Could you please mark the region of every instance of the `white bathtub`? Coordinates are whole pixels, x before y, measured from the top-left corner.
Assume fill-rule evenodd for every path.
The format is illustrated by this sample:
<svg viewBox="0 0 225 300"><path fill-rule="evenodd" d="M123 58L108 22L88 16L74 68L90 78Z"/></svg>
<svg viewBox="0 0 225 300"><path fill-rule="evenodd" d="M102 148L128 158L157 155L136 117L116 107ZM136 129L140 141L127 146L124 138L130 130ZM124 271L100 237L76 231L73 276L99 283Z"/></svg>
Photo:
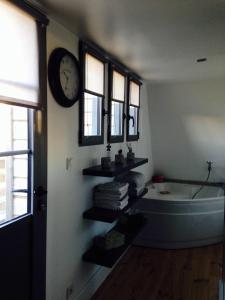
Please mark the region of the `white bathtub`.
<svg viewBox="0 0 225 300"><path fill-rule="evenodd" d="M197 195L195 199L191 199L194 194L201 186L195 185L176 183L165 182L165 183L152 184L148 186L149 190L147 195L136 204L135 208L146 216L147 220L147 224L135 240L133 244L137 245L169 249L195 247L217 243L222 241L223 237L224 221L224 195L223 188L211 186L205 186L201 192Z"/></svg>

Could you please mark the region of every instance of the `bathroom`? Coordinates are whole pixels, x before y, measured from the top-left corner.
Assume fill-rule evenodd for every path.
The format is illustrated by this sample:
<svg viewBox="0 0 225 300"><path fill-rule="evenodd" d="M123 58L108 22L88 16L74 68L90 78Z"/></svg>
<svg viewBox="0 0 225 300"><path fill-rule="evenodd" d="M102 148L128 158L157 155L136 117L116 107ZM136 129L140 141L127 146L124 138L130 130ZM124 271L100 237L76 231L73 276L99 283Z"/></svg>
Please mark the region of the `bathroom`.
<svg viewBox="0 0 225 300"><path fill-rule="evenodd" d="M35 39L20 52L21 60L16 59L15 50L18 46L6 48L5 54L13 52L7 61L2 54L1 64L5 63L3 79L9 68L6 63L15 60L28 64L28 56L22 54L29 49L40 55L36 60L36 71L42 69L42 76L38 76L43 98L42 108L17 102L16 96L10 104L1 95L1 77L0 82L0 137L11 131L11 126L5 126L5 107L15 104L36 111L15 122L26 122L29 115L34 135L28 129L26 133L37 154L33 159L33 176L26 189L9 190L31 200L35 199L38 205L25 205L26 214L21 213L11 220L4 220L6 212L3 196L6 164L0 160L0 201L1 230L0 235L2 263L0 294L2 300L174 300L224 300L224 273L223 269L225 154L225 12L224 0L183 0L165 1L125 0L121 1L83 0L45 0L9 1L1 0L0 5L15 5L22 17L29 15L28 21L34 24L26 29L39 28L30 32ZM124 208L97 215L92 197L96 187L111 182L114 176L129 170L143 174L146 191ZM124 236L117 237L122 246L110 253L89 251L97 240L101 245L103 239L118 223L123 224L134 217L141 228L123 249ZM55 85L64 85L67 92L70 71L65 68L58 80L54 81L59 72L55 68L61 53L67 53L77 64L77 81L80 85L76 97L58 97ZM85 95L89 92L102 101L95 115L92 110L93 121L98 116L99 136L95 139L85 131L89 125L85 120ZM96 70L93 90L86 87L86 67L84 61L89 55L100 61L101 77ZM118 119L123 128L118 139L112 136L112 101L119 102L122 108ZM122 100L113 97L113 69L124 76ZM0 158L17 155L33 156L33 148L13 153L2 147L0 138ZM141 93L135 92L138 102L132 104L130 82L137 84ZM124 157L115 169L113 162L121 149ZM136 160L126 161L128 147L132 148ZM15 225L18 235L13 230L13 239L9 240L10 230ZM19 222L25 223L27 231L17 226ZM12 65L13 74L23 70ZM30 223L32 207L36 220ZM111 168L103 169L104 158ZM100 76L100 92L95 90ZM23 241L28 247L19 252ZM32 71L27 80L35 73L32 66L28 71ZM4 45L13 40L6 38ZM38 39L39 53L35 47ZM25 81L22 88L29 86ZM12 199L12 192L6 196ZM131 135L129 129L136 133ZM1 21L6 14L2 13Z"/></svg>
<svg viewBox="0 0 225 300"><path fill-rule="evenodd" d="M174 69L175 59L165 65L168 69L160 73L161 78L157 80L145 80L141 88L140 131L140 138L138 142L132 142L132 147L137 157L148 158L148 163L133 170L143 173L148 182L154 174L162 175L166 178L202 181L206 179L208 172L206 161L213 161L210 182L223 182L225 178L225 144L224 139L225 125L224 110L225 106L224 101L225 90L224 83L225 76L219 56L216 62L216 72L211 74L211 62L209 54L207 62L197 63L196 59L202 56L204 52L198 50L194 56L183 49L189 59L184 58L180 63L181 67ZM112 274L109 269L89 263L83 263L80 258L90 246L94 236L104 234L112 227L101 222L82 220L81 214L92 207L91 195L93 186L108 181L102 177L81 176L81 170L100 163L100 158L106 155L106 143L101 146L80 147L73 142L70 137L77 136L78 126L74 119L78 120L79 114L76 104L62 115L60 108L55 102L49 90L49 163L51 167L49 177L49 231L48 266L47 271L48 285L47 294L56 297L59 293L63 294L66 286L73 282L73 288L75 296L79 290L78 299L91 299L92 295L108 275ZM51 22L49 29L49 54L58 45L59 41L67 41L66 45L70 50L78 43L78 39L70 41L71 33L64 29L56 22ZM119 286L114 292L110 290L97 290L96 299L111 299L108 297L119 297L118 292L125 299L123 284L117 279L118 273L114 273L114 280L104 284ZM61 173L59 165L63 165L62 155L72 157L72 166L69 172ZM126 143L111 143L111 152L113 157L120 148L126 156L127 150ZM173 54L175 50L173 44L163 48ZM199 282L201 291L202 277L196 277L195 286ZM76 193L77 202L70 198L70 193ZM121 264L118 268L126 265L126 257L121 259ZM55 188L55 182L62 182L66 183ZM128 281L127 290L132 284L136 286L134 281ZM56 134L62 136L63 142L56 139ZM159 296L153 297L149 299L168 299ZM63 228L58 222L58 217L63 223ZM67 252L66 256L61 257L61 253ZM57 269L62 269L63 273L59 274ZM62 203L59 195L65 199ZM205 297L205 288L201 294ZM136 295L136 299L148 299L142 298ZM105 127L105 142L107 132ZM57 122L61 117L62 123ZM71 172L75 175L71 179ZM68 128L68 123L73 125ZM119 271L115 266L115 272ZM208 250L207 246L202 248ZM166 253L163 257L167 257Z"/></svg>

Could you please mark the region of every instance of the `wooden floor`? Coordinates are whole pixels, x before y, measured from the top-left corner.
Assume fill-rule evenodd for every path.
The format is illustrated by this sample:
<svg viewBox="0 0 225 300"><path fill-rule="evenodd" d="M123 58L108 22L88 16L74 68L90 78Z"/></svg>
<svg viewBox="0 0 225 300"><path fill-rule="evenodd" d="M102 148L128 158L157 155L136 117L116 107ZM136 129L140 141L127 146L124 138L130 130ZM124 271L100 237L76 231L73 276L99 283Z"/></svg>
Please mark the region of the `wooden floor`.
<svg viewBox="0 0 225 300"><path fill-rule="evenodd" d="M218 288L222 273L222 245L214 245L212 246L180 250L162 250L140 247L131 247L126 254L90 300L218 300L218 296L219 292Z"/></svg>

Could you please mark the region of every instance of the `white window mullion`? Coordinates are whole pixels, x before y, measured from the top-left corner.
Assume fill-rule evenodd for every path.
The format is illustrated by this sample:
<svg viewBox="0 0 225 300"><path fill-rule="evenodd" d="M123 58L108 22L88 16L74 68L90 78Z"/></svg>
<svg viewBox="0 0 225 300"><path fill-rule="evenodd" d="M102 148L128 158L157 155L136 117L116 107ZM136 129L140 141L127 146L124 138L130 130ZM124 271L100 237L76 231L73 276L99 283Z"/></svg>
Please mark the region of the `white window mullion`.
<svg viewBox="0 0 225 300"><path fill-rule="evenodd" d="M13 197L12 193L13 185L13 159L12 157L8 157L6 160L6 171L7 169L6 176L6 220L8 220L12 219L13 215Z"/></svg>

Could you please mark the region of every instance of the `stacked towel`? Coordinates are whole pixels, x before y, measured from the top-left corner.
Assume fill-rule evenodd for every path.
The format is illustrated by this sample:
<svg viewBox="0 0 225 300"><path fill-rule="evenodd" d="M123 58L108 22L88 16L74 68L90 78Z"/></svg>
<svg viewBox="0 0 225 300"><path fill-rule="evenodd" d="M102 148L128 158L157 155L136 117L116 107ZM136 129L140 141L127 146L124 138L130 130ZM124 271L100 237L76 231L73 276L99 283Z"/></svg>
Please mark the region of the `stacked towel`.
<svg viewBox="0 0 225 300"><path fill-rule="evenodd" d="M143 174L138 172L131 171L124 175L122 175L120 176L115 179L117 182L123 183L127 183L129 184L129 188L128 193L130 197L137 197L144 191L145 185L145 178Z"/></svg>
<svg viewBox="0 0 225 300"><path fill-rule="evenodd" d="M126 206L128 205L128 186L130 186L126 183L114 182L108 182L110 183L101 184L96 186L94 190L94 206L108 209L117 210L121 210Z"/></svg>

